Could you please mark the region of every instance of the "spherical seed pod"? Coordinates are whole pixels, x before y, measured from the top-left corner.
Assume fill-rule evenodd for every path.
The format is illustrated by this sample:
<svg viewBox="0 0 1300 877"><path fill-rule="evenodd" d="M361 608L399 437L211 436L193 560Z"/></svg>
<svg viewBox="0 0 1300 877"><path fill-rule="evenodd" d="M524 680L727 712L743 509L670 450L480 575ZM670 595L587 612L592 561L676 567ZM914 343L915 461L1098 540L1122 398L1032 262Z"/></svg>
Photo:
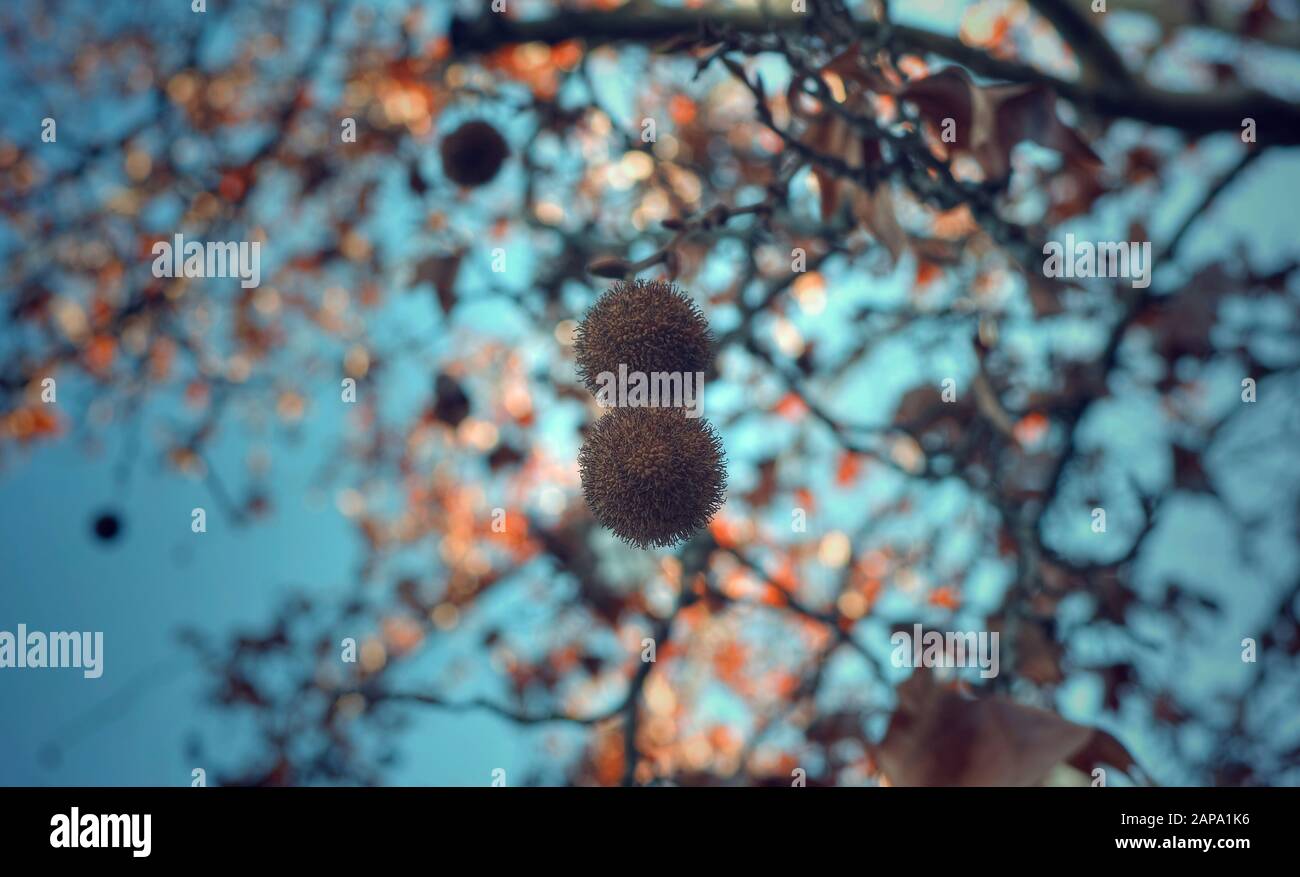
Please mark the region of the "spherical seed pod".
<svg viewBox="0 0 1300 877"><path fill-rule="evenodd" d="M444 175L461 186L473 187L480 186L490 181L496 176L509 153L509 146L500 133L488 121L472 120L463 124L442 140L440 150Z"/></svg>
<svg viewBox="0 0 1300 877"><path fill-rule="evenodd" d="M432 411L435 418L451 427L457 427L471 412L471 401L460 382L446 374L437 374L435 381L434 397Z"/></svg>
<svg viewBox="0 0 1300 877"><path fill-rule="evenodd" d="M105 542L112 542L117 538L122 529L122 519L116 511L110 510L105 510L96 515L92 523L92 529L96 539Z"/></svg>
<svg viewBox="0 0 1300 877"><path fill-rule="evenodd" d="M624 407L610 409L592 425L578 456L584 497L595 519L625 542L642 549L674 545L709 523L726 499L726 464L721 439L706 419L688 417L677 408Z"/></svg>
<svg viewBox="0 0 1300 877"><path fill-rule="evenodd" d="M693 373L707 371L712 361L713 337L704 314L688 295L673 283L661 280L629 280L615 283L594 303L576 329L574 343L579 376L590 391L596 393L601 373L617 374L620 364L626 365L628 371Z"/></svg>

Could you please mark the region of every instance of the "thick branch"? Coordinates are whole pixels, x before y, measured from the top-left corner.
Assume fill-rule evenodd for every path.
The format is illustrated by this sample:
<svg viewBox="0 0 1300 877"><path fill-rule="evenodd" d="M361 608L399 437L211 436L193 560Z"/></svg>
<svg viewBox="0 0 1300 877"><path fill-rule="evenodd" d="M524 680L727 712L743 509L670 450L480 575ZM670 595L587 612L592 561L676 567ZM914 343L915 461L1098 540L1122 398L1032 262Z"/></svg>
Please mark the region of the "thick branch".
<svg viewBox="0 0 1300 877"><path fill-rule="evenodd" d="M1104 83L1109 87L1130 88L1133 82L1119 54L1094 23L1094 16L1089 12L1080 10L1068 0L1032 0L1032 6L1052 23L1062 38L1080 57L1086 80Z"/></svg>
<svg viewBox="0 0 1300 877"><path fill-rule="evenodd" d="M1127 86L1111 84L1090 85L1056 78L1023 63L995 58L955 38L907 26L893 26L890 36L897 48L907 51L931 53L950 59L983 76L1004 80L1050 84L1058 95L1084 110L1109 118L1126 118L1177 129L1194 136L1217 131L1240 132L1243 118L1256 120L1259 143L1300 144L1300 107L1260 91L1222 89L1209 93L1178 93L1139 83ZM529 21L513 21L498 15L484 15L472 21L453 19L450 37L456 53L486 52L508 45L532 42L555 44L577 39L591 45L628 41L654 43L686 39L725 27L741 33L802 32L811 19L799 14L773 15L770 19L746 10L699 10L655 9L633 13L563 12L551 17ZM864 38L880 38L880 26L872 21L857 23Z"/></svg>
<svg viewBox="0 0 1300 877"><path fill-rule="evenodd" d="M1284 49L1300 50L1300 22L1273 17L1255 25L1251 24L1248 6L1240 4L1177 2L1170 0L1109 0L1107 14L1115 12L1130 12L1149 15L1168 33L1185 28L1200 28L1217 31L1235 37L1264 43ZM1067 0L1083 14L1091 13L1092 0Z"/></svg>

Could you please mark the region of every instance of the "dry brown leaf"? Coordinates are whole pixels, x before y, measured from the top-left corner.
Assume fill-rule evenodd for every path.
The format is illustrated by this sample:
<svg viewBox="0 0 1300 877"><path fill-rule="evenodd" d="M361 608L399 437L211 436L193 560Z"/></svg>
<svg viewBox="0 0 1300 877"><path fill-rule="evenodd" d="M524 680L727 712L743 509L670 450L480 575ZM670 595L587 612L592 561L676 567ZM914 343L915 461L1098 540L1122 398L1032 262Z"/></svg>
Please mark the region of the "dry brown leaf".
<svg viewBox="0 0 1300 877"><path fill-rule="evenodd" d="M976 406L980 413L1005 437L1018 447L1019 442L1015 434L1015 422L1003 405L996 391L991 385L982 367L975 375L972 381L972 388Z"/></svg>
<svg viewBox="0 0 1300 877"><path fill-rule="evenodd" d="M924 120L940 129L945 119L953 119L956 130L956 141L948 145L953 152L970 154L991 180L1002 180L1009 174L1011 151L1017 143L1028 140L1061 152L1067 161L1098 167L1101 161L1083 139L1056 116L1054 92L1046 85L1021 83L980 86L961 68L949 67L933 75L910 82L897 92L898 97L915 103Z"/></svg>
<svg viewBox="0 0 1300 877"><path fill-rule="evenodd" d="M879 163L881 157L879 142L859 137L847 121L832 110L824 108L812 123L808 145L820 153L838 158L853 170ZM909 239L897 221L890 184L884 180L869 190L855 185L852 201L853 216L889 251L891 263L897 262ZM846 95L846 105L860 110L862 90L883 92L893 88L892 84L861 62L860 52L856 44L822 68L820 73L831 74L855 88ZM818 184L822 221L830 222L839 207L843 185L853 185L814 163L812 172ZM792 111L801 114L801 97L793 83L787 97Z"/></svg>
<svg viewBox="0 0 1300 877"><path fill-rule="evenodd" d="M449 314L456 303L455 284L465 251L461 249L450 253L429 256L416 265L413 281L413 286L428 281L433 287L443 314Z"/></svg>
<svg viewBox="0 0 1300 877"><path fill-rule="evenodd" d="M814 125L809 145L819 153L840 158L851 167L857 166L856 159L860 157L860 144L846 121L842 118L830 112L824 112ZM814 164L812 172L817 180L820 196L822 222L830 222L839 206L839 191L843 181L832 172Z"/></svg>
<svg viewBox="0 0 1300 877"><path fill-rule="evenodd" d="M851 82L868 91L889 95L901 82L901 77L890 67L883 64L876 66L865 64L860 42L856 42L847 49L835 57L822 68L822 72L833 73L846 83Z"/></svg>
<svg viewBox="0 0 1300 877"><path fill-rule="evenodd" d="M879 184L870 193L860 187L855 190L853 208L855 217L887 250L891 257L891 264L899 259L908 242L908 237L897 221L890 184L886 181Z"/></svg>
<svg viewBox="0 0 1300 877"><path fill-rule="evenodd" d="M1077 285L1057 278L1046 277L1040 271L1026 270L1025 274L1027 294L1035 316L1039 318L1053 316L1064 312L1065 308L1061 300L1067 290L1077 288Z"/></svg>
<svg viewBox="0 0 1300 877"><path fill-rule="evenodd" d="M1027 623L1021 627L1018 635L1015 666L1018 673L1037 685L1057 685L1065 679L1061 666L1061 659L1064 651L1063 647L1044 630L1042 625L1035 623Z"/></svg>
<svg viewBox="0 0 1300 877"><path fill-rule="evenodd" d="M999 696L974 698L942 686L928 670L919 669L898 688L899 703L882 742L875 748L878 762L891 783L897 786L1031 786L1041 784L1058 764L1067 763L1086 772L1098 763L1107 763L1124 771L1135 764L1123 746L1110 735L1066 720L1051 712L1017 703Z"/></svg>

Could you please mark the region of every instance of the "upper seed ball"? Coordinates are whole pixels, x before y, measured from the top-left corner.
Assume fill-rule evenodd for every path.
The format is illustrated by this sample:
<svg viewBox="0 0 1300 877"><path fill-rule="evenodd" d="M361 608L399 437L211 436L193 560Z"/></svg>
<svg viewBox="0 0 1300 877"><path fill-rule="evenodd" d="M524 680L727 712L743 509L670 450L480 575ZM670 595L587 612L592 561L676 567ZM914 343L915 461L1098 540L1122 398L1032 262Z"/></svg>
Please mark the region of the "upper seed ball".
<svg viewBox="0 0 1300 877"><path fill-rule="evenodd" d="M597 392L599 375L603 372L617 374L619 365L624 363L629 371L694 373L707 371L712 361L712 334L705 316L687 294L670 282L659 280L631 280L614 283L592 306L576 329L574 345L579 376L590 391Z"/></svg>

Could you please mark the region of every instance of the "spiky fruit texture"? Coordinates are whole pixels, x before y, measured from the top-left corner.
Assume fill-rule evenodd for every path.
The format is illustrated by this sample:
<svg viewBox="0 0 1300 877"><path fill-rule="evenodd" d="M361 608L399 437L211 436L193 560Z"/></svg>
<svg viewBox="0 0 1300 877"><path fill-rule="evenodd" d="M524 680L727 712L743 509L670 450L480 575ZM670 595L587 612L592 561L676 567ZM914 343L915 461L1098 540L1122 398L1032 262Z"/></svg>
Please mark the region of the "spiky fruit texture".
<svg viewBox="0 0 1300 877"><path fill-rule="evenodd" d="M679 408L624 407L610 409L592 425L578 456L584 496L596 520L626 542L638 548L673 546L707 524L725 501L726 465L721 440L707 419L686 417Z"/></svg>
<svg viewBox="0 0 1300 877"><path fill-rule="evenodd" d="M614 283L592 306L576 329L574 343L579 376L590 391L597 392L599 375L604 372L618 374L619 364L626 364L628 371L693 373L707 371L712 360L712 336L706 317L686 293L670 282L659 280L631 280Z"/></svg>
<svg viewBox="0 0 1300 877"><path fill-rule="evenodd" d="M469 187L480 186L490 181L496 176L509 153L509 146L500 133L490 123L480 120L473 120L463 124L443 139L440 149L444 174L455 183Z"/></svg>

